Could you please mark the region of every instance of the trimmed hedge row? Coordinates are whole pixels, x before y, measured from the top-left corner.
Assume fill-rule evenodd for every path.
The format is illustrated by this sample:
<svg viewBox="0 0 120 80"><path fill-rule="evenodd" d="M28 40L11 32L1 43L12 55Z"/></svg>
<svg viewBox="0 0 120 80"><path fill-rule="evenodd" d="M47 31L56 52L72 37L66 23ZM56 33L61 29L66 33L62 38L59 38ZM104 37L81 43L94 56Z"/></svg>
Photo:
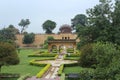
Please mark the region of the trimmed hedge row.
<svg viewBox="0 0 120 80"><path fill-rule="evenodd" d="M32 65L43 67L47 66L46 65L46 64L35 62L37 60L31 60L29 64Z"/></svg>
<svg viewBox="0 0 120 80"><path fill-rule="evenodd" d="M36 77L39 78L41 78L46 71L50 68L51 64L46 64L35 62L37 60L31 60L30 63L30 65L40 66L41 67L45 67L38 73L37 73Z"/></svg>
<svg viewBox="0 0 120 80"><path fill-rule="evenodd" d="M67 54L66 57L79 57L81 55L79 54Z"/></svg>
<svg viewBox="0 0 120 80"><path fill-rule="evenodd" d="M35 55L37 54L31 54L27 56L29 57L53 57L57 55L58 54L47 53L43 53L41 54L37 55L39 54Z"/></svg>
<svg viewBox="0 0 120 80"><path fill-rule="evenodd" d="M51 64L47 64L39 73L37 73L36 77L39 78L41 78L46 71L50 68Z"/></svg>
<svg viewBox="0 0 120 80"><path fill-rule="evenodd" d="M62 73L64 68L64 64L61 64L59 69L58 72L58 76L61 76Z"/></svg>
<svg viewBox="0 0 120 80"><path fill-rule="evenodd" d="M68 48L67 51L67 53L74 53L74 49L72 48Z"/></svg>

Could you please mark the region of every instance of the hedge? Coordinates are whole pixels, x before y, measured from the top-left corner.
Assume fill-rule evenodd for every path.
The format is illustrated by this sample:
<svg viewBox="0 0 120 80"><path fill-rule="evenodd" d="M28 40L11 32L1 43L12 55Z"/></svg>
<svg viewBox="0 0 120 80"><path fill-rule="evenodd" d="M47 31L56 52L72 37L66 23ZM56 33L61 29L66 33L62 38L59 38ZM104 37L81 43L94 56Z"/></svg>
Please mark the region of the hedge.
<svg viewBox="0 0 120 80"><path fill-rule="evenodd" d="M69 64L64 64L64 67L70 67L75 66L79 66L79 64L77 63L73 63Z"/></svg>
<svg viewBox="0 0 120 80"><path fill-rule="evenodd" d="M41 78L46 71L50 68L51 64L46 64L35 62L37 60L31 60L30 63L30 65L32 65L44 67L39 73L37 73L36 77L39 78Z"/></svg>
<svg viewBox="0 0 120 80"><path fill-rule="evenodd" d="M61 64L59 69L58 72L58 76L61 76L62 73L64 68L64 64Z"/></svg>
<svg viewBox="0 0 120 80"><path fill-rule="evenodd" d="M79 57L81 55L79 54L68 54L65 56L70 57Z"/></svg>
<svg viewBox="0 0 120 80"><path fill-rule="evenodd" d="M46 71L50 68L51 64L47 64L39 73L37 73L36 77L39 78L41 78Z"/></svg>
<svg viewBox="0 0 120 80"><path fill-rule="evenodd" d="M37 54L31 54L27 56L30 57L54 57L58 54L47 53L43 53L41 54L37 55L39 54L35 55Z"/></svg>

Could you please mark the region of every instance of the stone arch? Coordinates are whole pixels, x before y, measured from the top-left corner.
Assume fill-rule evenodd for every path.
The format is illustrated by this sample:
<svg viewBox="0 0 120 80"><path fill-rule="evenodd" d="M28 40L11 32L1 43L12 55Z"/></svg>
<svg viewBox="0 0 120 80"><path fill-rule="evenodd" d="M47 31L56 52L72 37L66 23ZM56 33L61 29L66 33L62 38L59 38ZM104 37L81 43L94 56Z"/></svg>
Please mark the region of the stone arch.
<svg viewBox="0 0 120 80"><path fill-rule="evenodd" d="M57 46L56 45L52 45L52 49L57 49Z"/></svg>

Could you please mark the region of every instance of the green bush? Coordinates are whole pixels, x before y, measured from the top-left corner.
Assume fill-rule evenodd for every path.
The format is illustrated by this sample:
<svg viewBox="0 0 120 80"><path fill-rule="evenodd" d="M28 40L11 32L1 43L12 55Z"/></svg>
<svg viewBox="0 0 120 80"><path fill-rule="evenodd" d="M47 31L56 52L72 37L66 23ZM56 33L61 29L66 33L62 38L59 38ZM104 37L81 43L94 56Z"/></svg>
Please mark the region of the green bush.
<svg viewBox="0 0 120 80"><path fill-rule="evenodd" d="M60 67L58 71L58 76L61 76L62 72L63 74L64 64L63 64L61 65L60 66Z"/></svg>
<svg viewBox="0 0 120 80"><path fill-rule="evenodd" d="M37 73L36 77L39 78L41 78L46 71L50 68L51 64L47 64L39 73Z"/></svg>
<svg viewBox="0 0 120 80"><path fill-rule="evenodd" d="M36 59L35 61L34 59L30 61L29 64L32 65L43 67L47 65L42 63L36 62L35 63Z"/></svg>
<svg viewBox="0 0 120 80"><path fill-rule="evenodd" d="M53 53L57 53L57 49L53 49L52 52Z"/></svg>
<svg viewBox="0 0 120 80"><path fill-rule="evenodd" d="M81 53L79 62L80 64L80 66L85 67L93 67L94 64L98 64L97 63L96 59L94 55L92 55L93 53L93 44L88 44L84 46L81 48Z"/></svg>
<svg viewBox="0 0 120 80"><path fill-rule="evenodd" d="M79 57L67 57L65 58L63 59L65 60L79 60Z"/></svg>
<svg viewBox="0 0 120 80"><path fill-rule="evenodd" d="M27 56L30 57L54 57L58 54L48 53L43 53L41 54L37 55L39 54L35 55L37 54L31 54Z"/></svg>
<svg viewBox="0 0 120 80"><path fill-rule="evenodd" d="M67 53L74 53L74 49L72 48L68 48L67 51Z"/></svg>

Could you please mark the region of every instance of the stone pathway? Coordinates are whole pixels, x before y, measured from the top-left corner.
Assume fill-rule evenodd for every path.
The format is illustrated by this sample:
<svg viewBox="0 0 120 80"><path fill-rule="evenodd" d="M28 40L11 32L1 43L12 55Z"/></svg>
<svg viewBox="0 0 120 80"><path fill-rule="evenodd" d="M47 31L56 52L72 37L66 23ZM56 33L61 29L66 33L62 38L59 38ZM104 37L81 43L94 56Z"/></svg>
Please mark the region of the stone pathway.
<svg viewBox="0 0 120 80"><path fill-rule="evenodd" d="M41 79L39 78L37 78L34 76L30 78L26 79L27 80L60 80L60 78L61 77L57 76L57 73L61 64L73 63L77 63L77 61L69 60L63 60L63 55L59 55L57 59L55 60L48 60L42 61L38 61L36 62L43 63L50 63L52 65L50 69L49 68L48 72L45 73Z"/></svg>

